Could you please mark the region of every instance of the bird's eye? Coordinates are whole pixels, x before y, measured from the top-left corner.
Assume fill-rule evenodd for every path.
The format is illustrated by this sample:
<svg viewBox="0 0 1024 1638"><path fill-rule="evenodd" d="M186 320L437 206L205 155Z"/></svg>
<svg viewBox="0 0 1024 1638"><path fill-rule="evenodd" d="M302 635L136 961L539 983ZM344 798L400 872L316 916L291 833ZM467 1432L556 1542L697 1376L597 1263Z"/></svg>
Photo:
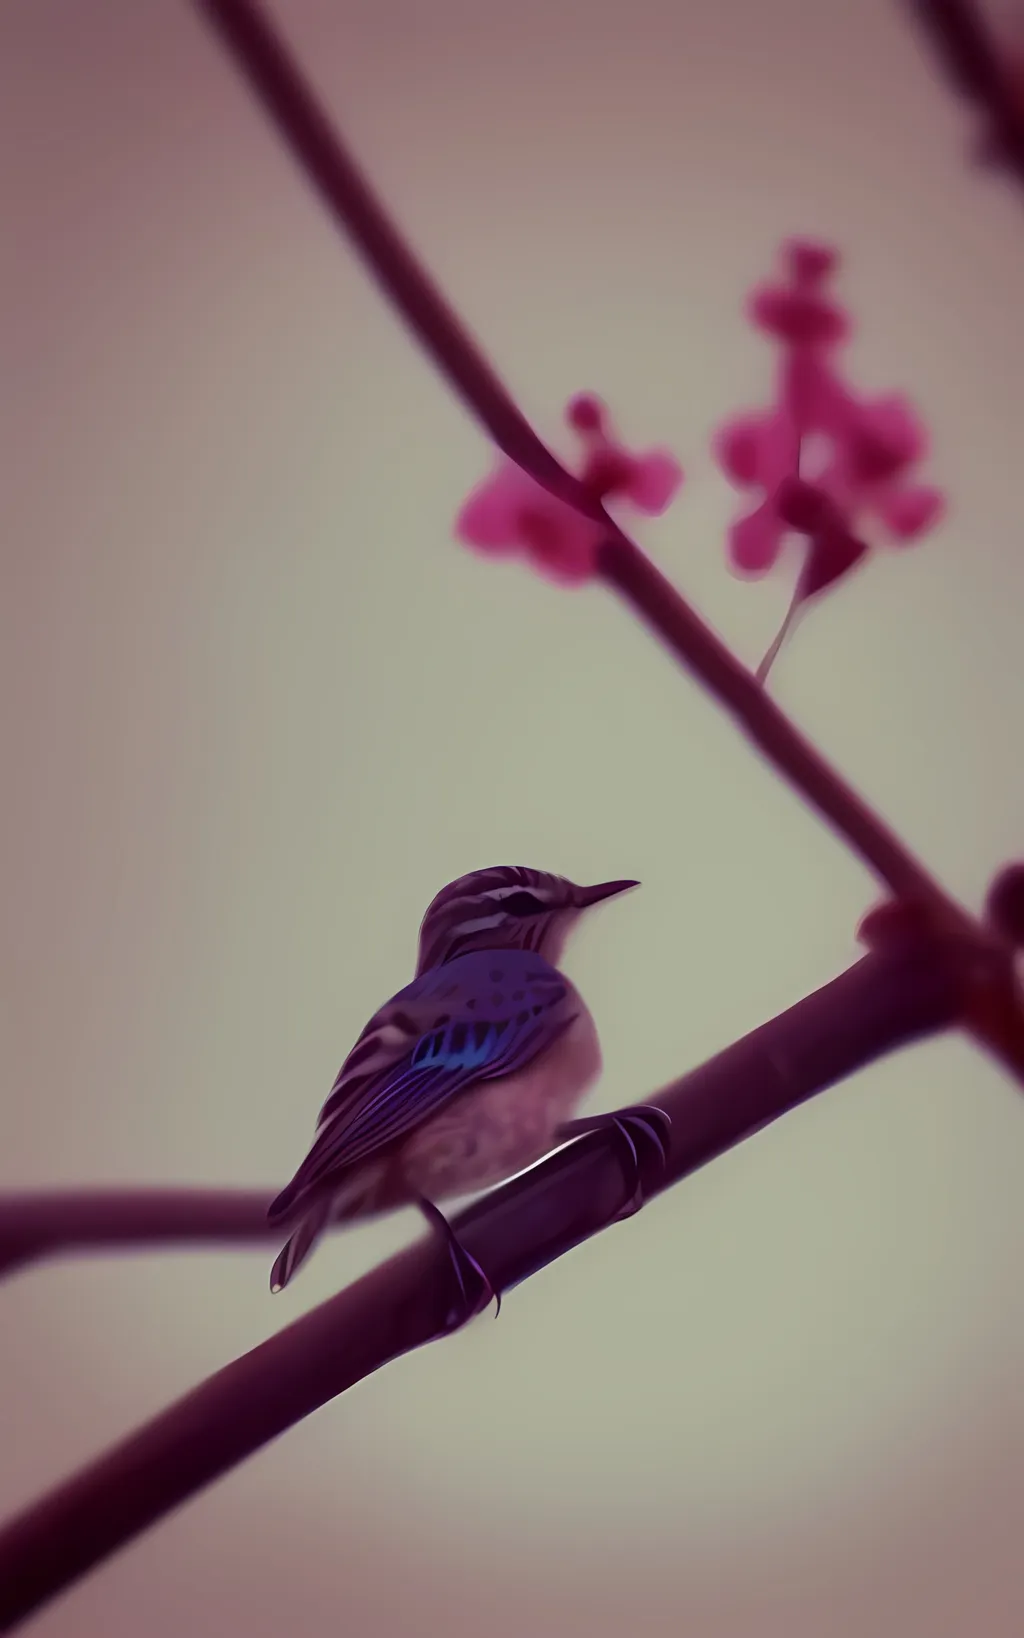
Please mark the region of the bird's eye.
<svg viewBox="0 0 1024 1638"><path fill-rule="evenodd" d="M501 908L503 912L518 916L527 916L541 913L547 908L545 904L528 891L518 891L502 899Z"/></svg>

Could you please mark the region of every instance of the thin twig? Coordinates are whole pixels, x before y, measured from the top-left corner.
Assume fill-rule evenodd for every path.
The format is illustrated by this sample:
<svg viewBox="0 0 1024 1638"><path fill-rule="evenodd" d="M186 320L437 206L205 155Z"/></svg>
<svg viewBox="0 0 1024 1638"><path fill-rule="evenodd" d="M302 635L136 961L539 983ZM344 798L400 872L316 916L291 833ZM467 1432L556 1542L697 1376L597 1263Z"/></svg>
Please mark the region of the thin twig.
<svg viewBox="0 0 1024 1638"><path fill-rule="evenodd" d="M419 1241L228 1366L0 1529L0 1631L8 1631L121 1546L278 1435L382 1365L438 1336L450 1298L444 1254L433 1240ZM664 1170L647 1178L648 1196L668 1187L816 1094L890 1051L955 1024L961 987L954 967L956 952L928 944L866 957L833 981L652 1098L672 1119L671 1145ZM580 1138L453 1219L460 1240L484 1268L496 1289L507 1291L605 1227L632 1194L634 1182L625 1152L604 1132ZM210 1195L210 1238L219 1238L226 1195Z"/></svg>

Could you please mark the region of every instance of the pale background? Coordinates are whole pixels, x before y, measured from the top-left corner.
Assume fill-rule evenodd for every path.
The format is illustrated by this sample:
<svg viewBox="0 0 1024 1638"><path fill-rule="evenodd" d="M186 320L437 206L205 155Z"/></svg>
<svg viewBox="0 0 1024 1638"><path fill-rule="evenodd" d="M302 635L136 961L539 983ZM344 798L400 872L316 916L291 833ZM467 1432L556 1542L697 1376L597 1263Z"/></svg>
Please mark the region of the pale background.
<svg viewBox="0 0 1024 1638"><path fill-rule="evenodd" d="M3 173L3 1044L0 1186L119 1182L274 1185L292 1172L337 1065L372 1008L408 978L419 914L442 882L473 866L522 861L587 879L636 874L645 888L596 918L569 963L602 1025L607 1067L594 1107L641 1097L828 979L850 961L873 884L609 596L560 592L522 570L475 560L449 539L453 513L490 461L485 442L385 306L185 0L7 0L0 12L0 150ZM991 1065L955 1040L901 1054L781 1123L512 1295L499 1321L396 1363L299 1427L113 1560L35 1622L40 1638L631 1634L739 1638L1018 1634L1024 1627L1024 1297L1024 1106ZM709 429L768 390L772 354L738 314L786 232L832 235L850 254L844 289L862 326L851 369L864 388L907 387L929 415L953 516L927 545L879 560L808 623L777 669L778 695L956 892L977 905L997 864L1023 848L1021 410L1024 399L1024 197L962 163L972 135L895 4L876 0L473 0L280 0L276 13L377 183L546 436L573 389L601 390L632 443L668 442L689 469L684 497L641 538L739 652L755 661L783 609L787 581L739 585L724 570L721 540L735 501L708 459ZM333 1240L280 1300L266 1290L271 1249L83 1260L25 1273L0 1291L0 1511L11 1510L418 1231L407 1216Z"/></svg>

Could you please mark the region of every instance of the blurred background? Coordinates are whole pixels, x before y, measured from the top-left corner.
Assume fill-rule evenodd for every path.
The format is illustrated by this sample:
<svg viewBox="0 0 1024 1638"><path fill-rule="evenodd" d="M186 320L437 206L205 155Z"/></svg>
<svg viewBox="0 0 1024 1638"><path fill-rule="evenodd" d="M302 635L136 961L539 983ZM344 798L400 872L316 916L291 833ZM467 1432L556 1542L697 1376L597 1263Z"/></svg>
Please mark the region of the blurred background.
<svg viewBox="0 0 1024 1638"><path fill-rule="evenodd" d="M492 459L483 437L397 323L186 0L7 0L0 12L4 555L0 694L4 777L0 1187L135 1183L274 1187L292 1174L337 1067L370 1012L411 975L417 922L436 888L463 870L503 861L645 884L582 931L567 964L600 1021L607 1065L592 1108L638 1099L822 984L858 956L853 930L875 886L624 611L599 589L571 594L452 544L452 517ZM397 1362L320 1412L112 1560L35 1621L40 1638L304 1633L779 1638L1019 1633L1023 1628L1024 1106L997 1069L953 1038L897 1055L779 1123L511 1295L499 1321ZM516 0L279 0L273 12L377 185L544 435L569 455L560 408L582 386L602 392L630 444L669 444L688 469L682 498L641 540L743 658L755 663L782 617L792 574L744 585L726 573L722 541L736 502L708 456L712 427L770 394L773 354L742 319L743 298L793 231L835 239L847 256L841 290L859 319L849 372L863 390L907 389L932 424L932 475L952 494L949 522L923 545L879 557L804 624L774 674L779 699L954 890L974 906L1024 831L1021 499L1024 198L965 161L976 135L893 0ZM0 1512L8 1512L420 1231L409 1213L333 1239L279 1300L267 1294L273 1247L68 1261L21 1274L0 1291Z"/></svg>

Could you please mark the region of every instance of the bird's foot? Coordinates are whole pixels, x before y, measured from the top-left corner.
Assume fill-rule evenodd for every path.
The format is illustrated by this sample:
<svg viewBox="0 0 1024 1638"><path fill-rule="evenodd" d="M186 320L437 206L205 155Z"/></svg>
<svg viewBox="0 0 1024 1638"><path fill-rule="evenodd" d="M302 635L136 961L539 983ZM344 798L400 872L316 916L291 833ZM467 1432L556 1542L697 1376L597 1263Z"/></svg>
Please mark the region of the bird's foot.
<svg viewBox="0 0 1024 1638"><path fill-rule="evenodd" d="M446 1313L445 1334L460 1328L488 1308L492 1300L496 1302L495 1319L501 1309L501 1292L495 1289L485 1271L458 1238L454 1230L437 1206L425 1198L420 1198L418 1205L430 1228L445 1244L458 1289L458 1301Z"/></svg>
<svg viewBox="0 0 1024 1638"><path fill-rule="evenodd" d="M614 1130L628 1151L634 1184L633 1194L612 1221L624 1220L637 1212L644 1203L644 1169L638 1144L641 1140L656 1150L656 1166L659 1173L664 1169L670 1148L672 1121L667 1113L656 1106L642 1104L607 1113L572 1121L560 1127L557 1136L564 1140L596 1131Z"/></svg>

